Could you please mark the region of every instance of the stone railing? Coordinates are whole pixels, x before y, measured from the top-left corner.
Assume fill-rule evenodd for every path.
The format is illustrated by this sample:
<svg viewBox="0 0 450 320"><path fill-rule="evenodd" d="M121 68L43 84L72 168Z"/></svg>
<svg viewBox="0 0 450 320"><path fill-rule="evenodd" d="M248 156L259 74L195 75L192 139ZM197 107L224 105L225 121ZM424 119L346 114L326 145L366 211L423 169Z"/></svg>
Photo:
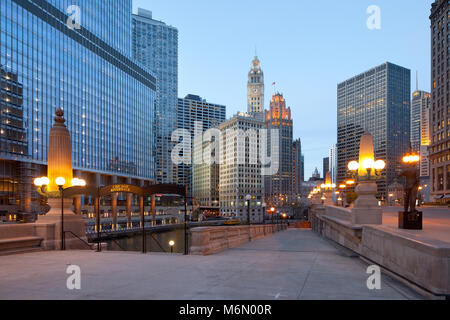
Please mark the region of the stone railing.
<svg viewBox="0 0 450 320"><path fill-rule="evenodd" d="M231 226L205 227L193 228L191 231L192 237L191 254L196 255L211 255L228 249L237 247L242 244L251 241L262 238L276 232L287 230L287 224L262 225L242 226Z"/></svg>

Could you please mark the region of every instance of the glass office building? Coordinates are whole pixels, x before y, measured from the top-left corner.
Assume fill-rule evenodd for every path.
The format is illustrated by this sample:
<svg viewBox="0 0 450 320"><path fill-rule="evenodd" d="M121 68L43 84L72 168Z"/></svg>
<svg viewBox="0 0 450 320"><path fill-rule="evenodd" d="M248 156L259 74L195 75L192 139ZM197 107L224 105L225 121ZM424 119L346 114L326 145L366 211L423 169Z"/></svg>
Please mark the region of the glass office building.
<svg viewBox="0 0 450 320"><path fill-rule="evenodd" d="M71 133L74 169L77 175L87 179L88 183L102 185L118 181L143 184L154 181L155 165L153 158L153 126L156 79L150 72L132 60L131 44L132 26L131 20L132 0L48 0L0 0L0 66L2 73L1 124L0 205L13 205L29 203L33 195L17 196L17 186L24 183L31 185L31 178L45 173L49 135L56 109L61 106L65 112L66 123ZM66 9L75 4L80 10L81 28L75 29L69 27L71 13ZM19 169L24 164L31 166L29 171ZM8 143L12 148L2 148Z"/></svg>
<svg viewBox="0 0 450 320"><path fill-rule="evenodd" d="M152 71L155 75L157 79L157 88L155 106L155 146L156 178L159 183L172 183L176 182L175 168L171 158L171 153L174 146L171 140L172 133L176 129L176 125L178 94L178 31L175 27L169 26L162 22L152 18L152 12L139 8L137 15L132 16L133 36L132 49L134 58Z"/></svg>
<svg viewBox="0 0 450 320"><path fill-rule="evenodd" d="M337 110L338 142L337 146L338 168L338 184L345 182L349 175L347 168L348 161L358 160L360 138L366 130L373 135L374 141L375 157L386 161L387 166L383 173L382 179L378 183L379 199L386 198L386 186L392 183L402 169L401 164L402 156L409 150L410 140L410 70L387 62L339 84L337 90Z"/></svg>
<svg viewBox="0 0 450 320"><path fill-rule="evenodd" d="M177 128L189 130L191 134L192 142L195 136L209 129L217 127L226 120L226 106L208 102L200 97L200 96L189 94L184 99L178 98L177 115ZM176 184L185 185L188 187L188 194L192 196L193 186L193 164L188 164L191 159L185 158L182 164L177 165L176 172ZM194 132L196 128L199 132ZM197 123L198 128L195 127Z"/></svg>

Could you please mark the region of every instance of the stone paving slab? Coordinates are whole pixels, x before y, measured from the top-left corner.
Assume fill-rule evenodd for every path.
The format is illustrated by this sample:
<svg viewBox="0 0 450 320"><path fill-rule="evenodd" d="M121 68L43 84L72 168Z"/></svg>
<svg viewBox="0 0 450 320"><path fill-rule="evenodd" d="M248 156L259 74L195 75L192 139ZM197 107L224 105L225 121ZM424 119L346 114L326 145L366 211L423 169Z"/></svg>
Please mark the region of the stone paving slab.
<svg viewBox="0 0 450 320"><path fill-rule="evenodd" d="M255 299L264 300L287 299L422 299L422 297L400 283L386 276L382 275L382 290L367 290L366 282L369 275L366 273L367 265L357 258L350 256L310 231L292 229L212 256L190 256L115 252L55 251L25 254L0 257L0 299L131 299L246 300ZM66 287L66 267L72 264L80 266L82 274L81 290L70 291Z"/></svg>

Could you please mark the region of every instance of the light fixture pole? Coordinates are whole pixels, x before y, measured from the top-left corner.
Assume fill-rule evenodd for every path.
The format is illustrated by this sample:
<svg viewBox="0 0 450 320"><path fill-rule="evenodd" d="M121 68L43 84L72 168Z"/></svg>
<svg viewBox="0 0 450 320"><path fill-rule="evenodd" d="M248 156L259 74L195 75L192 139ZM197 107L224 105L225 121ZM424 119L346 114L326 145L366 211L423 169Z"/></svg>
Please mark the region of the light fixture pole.
<svg viewBox="0 0 450 320"><path fill-rule="evenodd" d="M248 194L246 197L247 203L247 223L249 227L249 241L251 241L251 227L250 210L250 202L252 198L252 196Z"/></svg>
<svg viewBox="0 0 450 320"><path fill-rule="evenodd" d="M58 177L55 181L58 186L60 192L61 198L61 250L64 251L65 249L65 241L64 222L64 189L63 187L65 183L65 179L62 177Z"/></svg>

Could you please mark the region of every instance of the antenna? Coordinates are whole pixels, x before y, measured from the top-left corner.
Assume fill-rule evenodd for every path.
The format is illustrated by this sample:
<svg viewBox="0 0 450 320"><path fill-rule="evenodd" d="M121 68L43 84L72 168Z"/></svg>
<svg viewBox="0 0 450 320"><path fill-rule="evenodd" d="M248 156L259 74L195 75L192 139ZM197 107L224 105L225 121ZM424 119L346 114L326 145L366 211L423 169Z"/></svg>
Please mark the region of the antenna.
<svg viewBox="0 0 450 320"><path fill-rule="evenodd" d="M416 69L416 91L418 91L418 72Z"/></svg>

